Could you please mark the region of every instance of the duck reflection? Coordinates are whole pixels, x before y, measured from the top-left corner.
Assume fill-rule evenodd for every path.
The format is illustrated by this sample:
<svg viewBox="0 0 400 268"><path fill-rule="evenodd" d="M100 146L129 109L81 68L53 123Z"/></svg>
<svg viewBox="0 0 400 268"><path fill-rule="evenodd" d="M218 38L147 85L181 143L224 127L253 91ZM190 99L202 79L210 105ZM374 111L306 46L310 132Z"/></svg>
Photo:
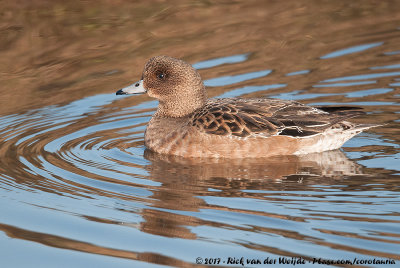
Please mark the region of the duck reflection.
<svg viewBox="0 0 400 268"><path fill-rule="evenodd" d="M146 159L151 161L152 163L148 168L154 178L166 178L180 176L190 176L199 180L206 180L212 178L239 179L257 180L268 179L281 180L293 175L316 176L326 176L331 177L336 176L353 175L362 174L361 166L347 158L345 154L339 150L329 151L298 156L294 155L284 156L277 156L266 158L225 159L221 158L185 158L167 155L162 155L146 150L144 155Z"/></svg>
<svg viewBox="0 0 400 268"><path fill-rule="evenodd" d="M311 185L327 183L331 180L340 180L347 176L358 175L362 174L362 167L356 163L348 159L344 153L338 150L300 156L281 156L265 159L214 159L184 158L162 155L145 150L145 158L152 163L146 167L149 172L151 179L162 183L161 187L153 191L153 195L149 197L153 202L151 208L142 210L142 216L145 221L141 223L140 230L150 233L170 237L179 237L189 239L196 239L196 234L192 233L187 226L208 225L215 225L215 222L211 223L198 217L198 212L202 209L231 210L228 208L208 204L203 197L211 196L226 197L241 197L256 198L252 194L243 190L279 191L283 190L304 190ZM286 216L246 210L245 213L256 214L261 214L268 217L276 217L281 218Z"/></svg>

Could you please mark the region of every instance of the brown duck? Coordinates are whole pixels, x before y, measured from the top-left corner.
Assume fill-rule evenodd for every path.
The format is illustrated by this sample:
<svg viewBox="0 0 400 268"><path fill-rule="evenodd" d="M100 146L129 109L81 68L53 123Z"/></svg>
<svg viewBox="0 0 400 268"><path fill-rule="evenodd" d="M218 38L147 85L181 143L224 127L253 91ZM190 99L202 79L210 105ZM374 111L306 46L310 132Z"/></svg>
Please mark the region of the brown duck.
<svg viewBox="0 0 400 268"><path fill-rule="evenodd" d="M356 124L346 121L363 113L352 107L312 107L293 101L265 98L250 99L240 98L207 99L205 87L199 74L192 66L181 60L165 56L158 56L150 59L146 64L140 81L117 91L116 95L147 93L151 97L157 98L159 102L158 109L149 122L145 134L145 145L154 152L185 157L216 157L233 158L266 157L274 155L295 155L326 151L339 148L349 139L362 131L376 125Z"/></svg>

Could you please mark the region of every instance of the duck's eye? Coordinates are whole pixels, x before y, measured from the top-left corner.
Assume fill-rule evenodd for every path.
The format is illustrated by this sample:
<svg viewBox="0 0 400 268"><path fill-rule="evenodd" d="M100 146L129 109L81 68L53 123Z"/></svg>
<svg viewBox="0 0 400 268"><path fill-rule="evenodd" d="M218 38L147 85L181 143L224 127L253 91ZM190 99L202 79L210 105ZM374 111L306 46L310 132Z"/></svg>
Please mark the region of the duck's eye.
<svg viewBox="0 0 400 268"><path fill-rule="evenodd" d="M166 78L165 77L165 74L163 73L159 73L157 76L157 78L162 79Z"/></svg>

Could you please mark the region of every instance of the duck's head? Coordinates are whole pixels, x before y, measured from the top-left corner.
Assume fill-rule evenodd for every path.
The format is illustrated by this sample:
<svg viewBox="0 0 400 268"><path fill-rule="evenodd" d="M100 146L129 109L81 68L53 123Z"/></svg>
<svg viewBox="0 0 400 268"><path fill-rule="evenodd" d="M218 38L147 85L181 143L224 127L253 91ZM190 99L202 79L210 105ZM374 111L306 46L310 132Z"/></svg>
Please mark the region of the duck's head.
<svg viewBox="0 0 400 268"><path fill-rule="evenodd" d="M195 110L203 106L207 97L203 82L198 72L189 64L181 60L166 56L157 56L150 59L145 65L141 80L127 87L121 89L116 92L117 95L146 93L151 97L159 99L159 105L157 113L158 116L175 117L180 117L185 116L191 113Z"/></svg>

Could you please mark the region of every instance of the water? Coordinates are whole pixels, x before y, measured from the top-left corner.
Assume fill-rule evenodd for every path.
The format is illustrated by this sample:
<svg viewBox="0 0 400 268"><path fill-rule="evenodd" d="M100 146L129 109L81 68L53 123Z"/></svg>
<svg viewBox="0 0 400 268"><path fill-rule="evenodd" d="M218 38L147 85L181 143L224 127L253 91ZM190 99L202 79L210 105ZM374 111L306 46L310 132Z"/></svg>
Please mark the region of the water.
<svg viewBox="0 0 400 268"><path fill-rule="evenodd" d="M400 83L400 16L398 3L389 1L354 3L347 1L293 1L228 3L198 2L153 2L134 3L102 1L95 6L88 2L36 1L32 3L2 3L0 30L0 198L0 262L2 267L151 267L166 266L189 267L201 259L204 265L206 258L220 258L218 266L231 266L241 258L257 260L288 258L306 262L302 267L319 267L318 260L358 260L358 266L378 266L367 261L393 261L400 264L400 129L399 97ZM385 125L367 131L350 140L341 150L297 157L291 156L276 157L268 160L194 160L156 155L145 148L143 138L145 127L158 103L146 96L115 97L116 90L139 79L145 60L160 53L182 58L198 68L212 97L274 97L294 100L313 105L354 105L363 107L367 114L352 121L362 123L380 123Z"/></svg>

